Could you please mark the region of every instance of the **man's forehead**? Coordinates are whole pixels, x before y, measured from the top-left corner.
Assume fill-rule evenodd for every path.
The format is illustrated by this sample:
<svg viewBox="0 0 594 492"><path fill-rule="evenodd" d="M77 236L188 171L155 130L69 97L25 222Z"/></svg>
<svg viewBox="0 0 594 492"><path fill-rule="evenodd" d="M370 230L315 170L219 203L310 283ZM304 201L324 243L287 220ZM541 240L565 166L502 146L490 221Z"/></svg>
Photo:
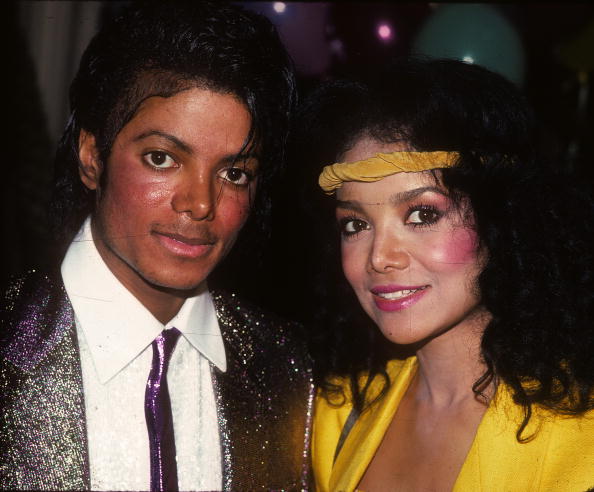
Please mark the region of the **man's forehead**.
<svg viewBox="0 0 594 492"><path fill-rule="evenodd" d="M202 77L191 77L185 74L165 69L152 69L141 69L129 78L129 83L121 92L116 102L109 118L117 133L133 118L137 115L150 100L155 97L168 98L192 89L202 89L213 93L226 94L232 97L249 111L245 103L236 93L218 88L214 82Z"/></svg>

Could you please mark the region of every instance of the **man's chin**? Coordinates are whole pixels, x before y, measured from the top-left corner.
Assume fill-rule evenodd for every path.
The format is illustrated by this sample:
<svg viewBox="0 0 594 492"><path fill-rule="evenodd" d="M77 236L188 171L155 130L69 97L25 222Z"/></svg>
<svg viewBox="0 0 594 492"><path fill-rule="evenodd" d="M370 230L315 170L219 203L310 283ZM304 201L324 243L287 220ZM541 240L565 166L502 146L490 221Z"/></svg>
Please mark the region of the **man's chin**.
<svg viewBox="0 0 594 492"><path fill-rule="evenodd" d="M143 276L143 280L153 288L159 291L180 297L191 297L198 294L206 289L206 281L207 275L198 275L190 277L186 275L151 275Z"/></svg>

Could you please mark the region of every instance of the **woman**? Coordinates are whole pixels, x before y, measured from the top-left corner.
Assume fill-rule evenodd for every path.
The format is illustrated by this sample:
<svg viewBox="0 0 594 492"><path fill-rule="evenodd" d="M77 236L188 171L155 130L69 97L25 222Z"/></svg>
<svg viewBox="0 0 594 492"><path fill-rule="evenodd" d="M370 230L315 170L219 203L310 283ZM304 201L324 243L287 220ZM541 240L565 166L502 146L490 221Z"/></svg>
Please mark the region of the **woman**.
<svg viewBox="0 0 594 492"><path fill-rule="evenodd" d="M351 291L334 289L334 300L327 294L317 339L320 392L314 419L313 454L317 490L582 491L594 486L593 344L594 281L592 257L594 213L590 199L576 187L570 176L536 145L539 131L519 92L503 78L478 67L454 61L409 61L398 63L371 84L333 83L315 93L305 108L311 162L338 163L324 167L318 183L331 198L340 235L342 267ZM374 326L353 309L352 293Z"/></svg>

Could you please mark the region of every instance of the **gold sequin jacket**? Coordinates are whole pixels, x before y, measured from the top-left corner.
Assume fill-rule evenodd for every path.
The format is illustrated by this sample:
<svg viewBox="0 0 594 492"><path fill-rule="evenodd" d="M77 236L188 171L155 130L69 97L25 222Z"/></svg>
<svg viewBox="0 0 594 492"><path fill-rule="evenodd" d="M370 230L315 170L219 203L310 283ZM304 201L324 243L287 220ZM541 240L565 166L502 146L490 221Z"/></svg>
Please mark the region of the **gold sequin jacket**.
<svg viewBox="0 0 594 492"><path fill-rule="evenodd" d="M9 285L1 302L0 317L0 490L89 490L90 482L83 386L73 311L61 281L33 272ZM309 486L309 437L314 393L309 359L303 346L293 335L294 325L241 302L233 295L213 292L213 299L227 354L227 372L212 369L222 448L224 490L307 490Z"/></svg>

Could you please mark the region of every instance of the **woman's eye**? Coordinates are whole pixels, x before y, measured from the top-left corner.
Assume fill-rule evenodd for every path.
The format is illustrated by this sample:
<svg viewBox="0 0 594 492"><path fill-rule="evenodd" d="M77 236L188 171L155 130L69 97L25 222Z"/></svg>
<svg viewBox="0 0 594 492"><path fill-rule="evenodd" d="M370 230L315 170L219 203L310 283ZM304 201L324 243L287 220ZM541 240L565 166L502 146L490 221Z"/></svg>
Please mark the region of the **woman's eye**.
<svg viewBox="0 0 594 492"><path fill-rule="evenodd" d="M240 168L236 167L226 169L222 170L219 174L221 178L232 183L236 185L242 186L246 186L253 180L253 175L246 171Z"/></svg>
<svg viewBox="0 0 594 492"><path fill-rule="evenodd" d="M369 225L365 221L358 219L346 219L341 222L341 229L343 234L347 236L354 235L364 230L369 229Z"/></svg>
<svg viewBox="0 0 594 492"><path fill-rule="evenodd" d="M412 211L408 216L406 222L407 224L422 225L428 225L436 223L439 218L439 214L438 211L432 208L420 208Z"/></svg>
<svg viewBox="0 0 594 492"><path fill-rule="evenodd" d="M171 156L169 156L166 152L160 151L151 151L143 156L144 160L150 165L157 168L168 168L175 167L176 163Z"/></svg>

